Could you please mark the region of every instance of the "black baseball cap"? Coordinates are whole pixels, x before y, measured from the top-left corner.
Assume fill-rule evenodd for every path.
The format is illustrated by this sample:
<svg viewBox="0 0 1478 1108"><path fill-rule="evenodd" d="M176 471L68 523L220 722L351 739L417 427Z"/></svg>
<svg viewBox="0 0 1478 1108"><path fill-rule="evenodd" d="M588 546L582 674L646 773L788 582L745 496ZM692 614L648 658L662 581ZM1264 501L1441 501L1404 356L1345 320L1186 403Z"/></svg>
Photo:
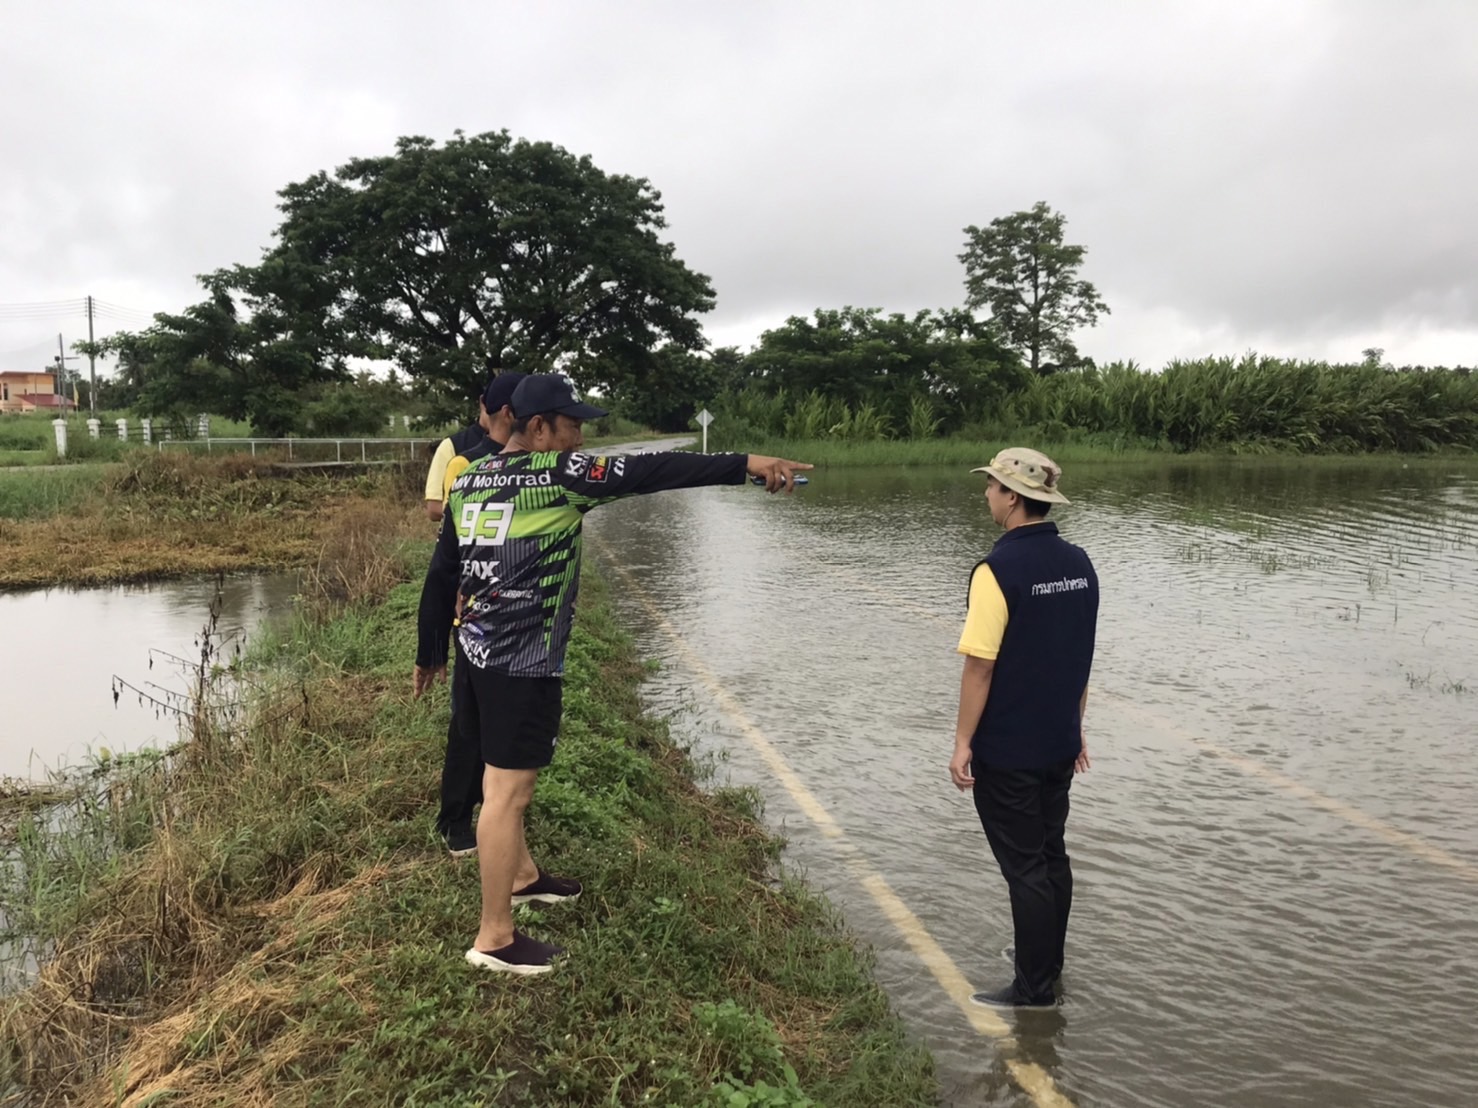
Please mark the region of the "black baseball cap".
<svg viewBox="0 0 1478 1108"><path fill-rule="evenodd" d="M526 378L526 374L515 371L503 371L494 376L488 383L482 396L482 405L490 415L495 414L511 403L511 399L518 384Z"/></svg>
<svg viewBox="0 0 1478 1108"><path fill-rule="evenodd" d="M597 419L608 415L606 411L583 402L568 377L557 374L536 374L525 377L517 386L512 395L511 405L515 418L522 419L537 415L556 413L579 419Z"/></svg>

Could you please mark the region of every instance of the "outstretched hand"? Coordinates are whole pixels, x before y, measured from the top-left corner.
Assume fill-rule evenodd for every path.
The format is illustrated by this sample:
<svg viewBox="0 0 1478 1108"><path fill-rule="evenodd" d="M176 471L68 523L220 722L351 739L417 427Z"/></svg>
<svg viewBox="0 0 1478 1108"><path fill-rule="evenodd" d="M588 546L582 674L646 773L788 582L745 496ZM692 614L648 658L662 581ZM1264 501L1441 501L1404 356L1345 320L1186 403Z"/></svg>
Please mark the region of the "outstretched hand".
<svg viewBox="0 0 1478 1108"><path fill-rule="evenodd" d="M793 492L795 485L794 478L797 473L814 468L812 464L792 461L774 457L749 454L747 469L748 476L762 478L767 492L774 493L783 490L788 493Z"/></svg>

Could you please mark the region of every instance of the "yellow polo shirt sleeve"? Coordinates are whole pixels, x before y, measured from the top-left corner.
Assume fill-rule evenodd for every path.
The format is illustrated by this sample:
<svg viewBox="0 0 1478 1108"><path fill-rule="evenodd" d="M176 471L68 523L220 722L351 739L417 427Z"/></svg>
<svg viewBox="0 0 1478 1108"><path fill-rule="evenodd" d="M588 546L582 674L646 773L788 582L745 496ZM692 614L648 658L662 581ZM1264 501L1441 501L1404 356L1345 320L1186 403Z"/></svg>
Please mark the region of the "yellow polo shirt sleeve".
<svg viewBox="0 0 1478 1108"><path fill-rule="evenodd" d="M1006 601L990 567L982 563L973 574L970 586L966 621L956 650L960 653L988 660L995 660L998 656L1007 622L1008 612Z"/></svg>
<svg viewBox="0 0 1478 1108"><path fill-rule="evenodd" d="M469 465L469 459L459 454L452 457L447 464L442 493L443 504L448 497L452 487L456 480Z"/></svg>
<svg viewBox="0 0 1478 1108"><path fill-rule="evenodd" d="M424 496L426 500L445 501L445 476L448 465L457 454L449 437L441 441L433 455L427 477Z"/></svg>

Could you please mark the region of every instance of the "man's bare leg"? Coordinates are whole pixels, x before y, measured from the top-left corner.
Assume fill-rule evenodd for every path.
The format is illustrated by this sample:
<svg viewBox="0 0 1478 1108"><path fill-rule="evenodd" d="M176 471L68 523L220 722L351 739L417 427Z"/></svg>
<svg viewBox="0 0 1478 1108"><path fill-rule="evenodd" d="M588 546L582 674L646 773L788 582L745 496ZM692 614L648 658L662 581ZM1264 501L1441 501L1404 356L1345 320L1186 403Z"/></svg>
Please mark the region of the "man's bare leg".
<svg viewBox="0 0 1478 1108"><path fill-rule="evenodd" d="M537 871L528 853L524 838L523 818L534 791L538 770L508 770L484 765L483 802L477 825L478 859L482 897L482 910L474 949L486 952L500 949L513 941L512 891L537 879Z"/></svg>

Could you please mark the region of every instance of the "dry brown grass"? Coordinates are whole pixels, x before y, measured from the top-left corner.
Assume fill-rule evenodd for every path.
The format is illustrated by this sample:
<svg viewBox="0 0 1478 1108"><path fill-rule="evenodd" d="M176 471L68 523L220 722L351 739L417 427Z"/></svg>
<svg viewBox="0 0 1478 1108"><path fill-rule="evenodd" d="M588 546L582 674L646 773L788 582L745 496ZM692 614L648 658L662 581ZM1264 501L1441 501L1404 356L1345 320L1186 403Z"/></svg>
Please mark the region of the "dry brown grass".
<svg viewBox="0 0 1478 1108"><path fill-rule="evenodd" d="M334 477L293 475L266 461L239 456L205 459L176 455L146 455L109 469L92 495L53 519L0 521L0 589L59 585L96 585L245 570L319 565L327 596L357 594L356 577L371 569L373 538L405 534L425 539L429 532L411 488L413 473L390 470L368 475ZM367 595L382 596L387 587L378 568L366 578Z"/></svg>
<svg viewBox="0 0 1478 1108"><path fill-rule="evenodd" d="M321 621L331 618L351 604L381 602L404 577L404 561L401 555L404 543L426 538L427 526L424 518L405 510L387 510L385 502L357 499L340 505L320 537L319 558L305 571L299 592L311 618Z"/></svg>
<svg viewBox="0 0 1478 1108"><path fill-rule="evenodd" d="M384 686L366 677L322 675L303 691L287 686L278 701L261 703L250 737L195 734L172 758L111 787L123 796L105 798L105 807L143 804L155 813L156 828L149 848L124 857L122 872L98 886L81 908L82 925L70 929L28 987L0 1006L0 1043L7 1043L16 1078L28 1089L56 1089L59 1104L140 1104L170 1088L170 1104L219 1104L222 1076L220 1065L195 1060L201 1043L211 1042L205 1058L248 1057L252 1064L231 1074L232 1103L270 1103L270 1083L308 1043L286 1026L304 988L284 967L344 944L336 920L347 905L391 876L394 867L375 863L349 877L340 858L322 849L291 859L268 847L243 871L231 856L242 848L231 839L246 811L269 811L313 791L335 791L350 768L306 761L292 752L315 734L331 733L356 751L355 761L372 761L370 724ZM217 1030L231 1038L251 1033L259 1043L218 1042Z"/></svg>

